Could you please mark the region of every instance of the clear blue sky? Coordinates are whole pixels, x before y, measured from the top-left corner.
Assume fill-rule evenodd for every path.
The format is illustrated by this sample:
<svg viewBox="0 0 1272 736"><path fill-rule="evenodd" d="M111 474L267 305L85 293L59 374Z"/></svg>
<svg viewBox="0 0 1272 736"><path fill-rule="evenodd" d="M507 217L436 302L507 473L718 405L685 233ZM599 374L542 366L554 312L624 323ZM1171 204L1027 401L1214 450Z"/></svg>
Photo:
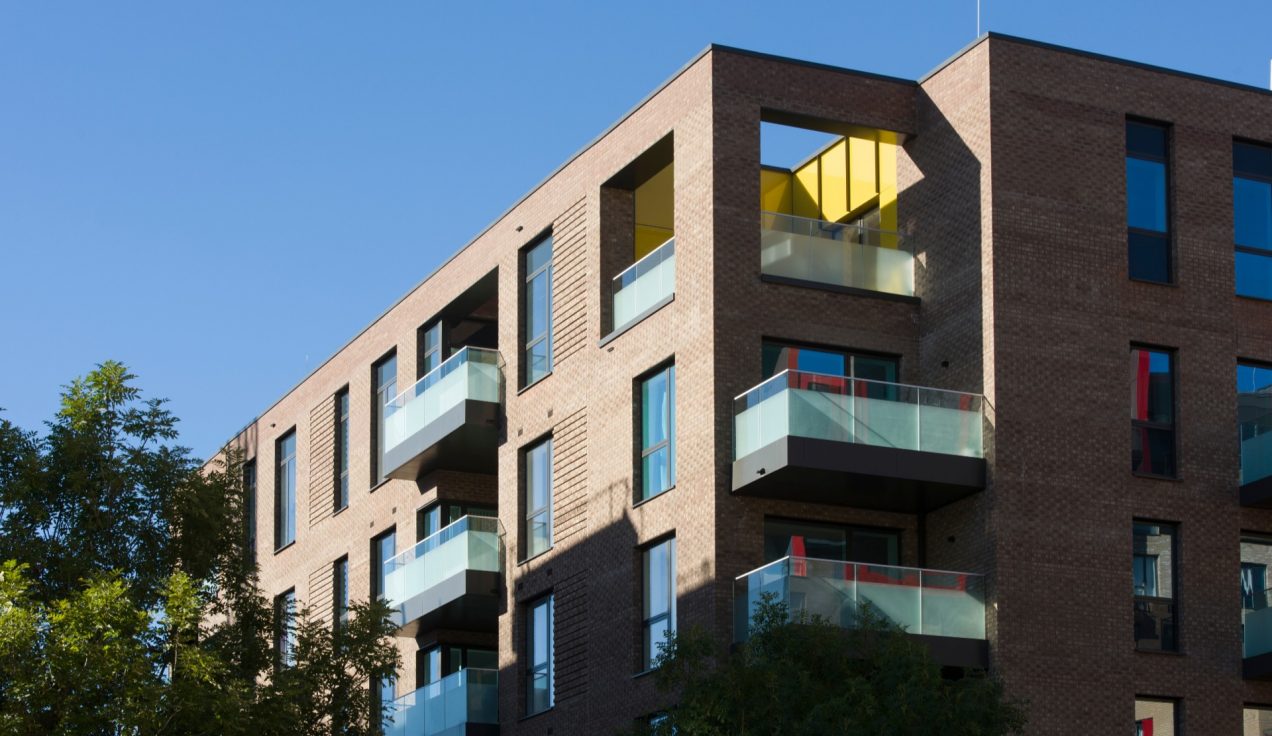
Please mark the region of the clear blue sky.
<svg viewBox="0 0 1272 736"><path fill-rule="evenodd" d="M375 2L0 2L0 403L10 420L33 430L56 411L58 388L107 358L127 362L150 395L170 398L186 444L205 456L286 391L534 185L711 42L915 79L974 39L976 0L793 2ZM1272 1L983 0L983 28L1265 87L1272 50Z"/></svg>

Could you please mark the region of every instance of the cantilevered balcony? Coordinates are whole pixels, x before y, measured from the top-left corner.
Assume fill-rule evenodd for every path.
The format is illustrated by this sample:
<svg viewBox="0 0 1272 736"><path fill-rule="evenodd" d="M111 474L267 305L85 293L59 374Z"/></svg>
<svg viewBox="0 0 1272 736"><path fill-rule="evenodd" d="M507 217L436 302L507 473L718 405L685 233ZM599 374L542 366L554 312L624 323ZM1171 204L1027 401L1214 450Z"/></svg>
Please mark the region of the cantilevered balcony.
<svg viewBox="0 0 1272 736"><path fill-rule="evenodd" d="M385 406L384 439L386 476L412 480L431 470L442 469L476 472L492 472L496 463L500 407L503 388L502 361L497 351L465 346Z"/></svg>
<svg viewBox="0 0 1272 736"><path fill-rule="evenodd" d="M1254 608L1243 609L1243 675L1245 679L1272 680L1272 602L1269 591L1263 590L1256 593L1253 597Z"/></svg>
<svg viewBox="0 0 1272 736"><path fill-rule="evenodd" d="M504 546L503 534L498 518L465 515L387 562L385 570L385 591L401 636L412 636L421 631L443 628L493 632L496 625L500 599L499 593L503 570Z"/></svg>
<svg viewBox="0 0 1272 736"><path fill-rule="evenodd" d="M814 616L844 628L853 628L866 610L902 629L928 646L935 660L942 666L987 667L987 654L983 576L973 574L788 556L737 578L734 591L735 640L745 642L754 611L765 594L786 605L793 620Z"/></svg>
<svg viewBox="0 0 1272 736"><path fill-rule="evenodd" d="M914 255L909 245L896 232L873 229L858 223L836 223L772 212L761 212L761 274L767 279L848 291L875 292L904 297L914 297Z"/></svg>
<svg viewBox="0 0 1272 736"><path fill-rule="evenodd" d="M384 736L491 736L498 733L498 672L494 670L476 669L463 669L436 682L424 686L394 701L385 724Z"/></svg>
<svg viewBox="0 0 1272 736"><path fill-rule="evenodd" d="M673 299L675 284L675 241L672 237L613 278L612 283L614 333L618 332L639 321Z"/></svg>
<svg viewBox="0 0 1272 736"><path fill-rule="evenodd" d="M1272 508L1272 390L1238 394L1238 415L1241 449L1241 481L1240 498L1242 505L1263 508Z"/></svg>
<svg viewBox="0 0 1272 736"><path fill-rule="evenodd" d="M732 490L738 494L913 513L935 509L981 490L985 483L982 431L982 396L966 393L789 370L776 375L735 399Z"/></svg>

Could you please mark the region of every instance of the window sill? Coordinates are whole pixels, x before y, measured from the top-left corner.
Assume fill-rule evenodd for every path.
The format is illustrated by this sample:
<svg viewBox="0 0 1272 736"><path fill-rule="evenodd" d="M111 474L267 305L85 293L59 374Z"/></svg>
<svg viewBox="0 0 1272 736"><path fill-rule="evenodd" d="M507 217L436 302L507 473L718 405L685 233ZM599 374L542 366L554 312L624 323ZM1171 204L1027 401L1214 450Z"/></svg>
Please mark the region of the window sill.
<svg viewBox="0 0 1272 736"><path fill-rule="evenodd" d="M633 680L642 679L654 674L658 671L658 668L654 667L635 673L632 677Z"/></svg>
<svg viewBox="0 0 1272 736"><path fill-rule="evenodd" d="M1170 657L1183 657L1186 655L1181 651L1170 651L1164 650L1142 649L1136 647L1134 651L1138 654L1167 656Z"/></svg>
<svg viewBox="0 0 1272 736"><path fill-rule="evenodd" d="M552 713L556 707L554 705L546 709L532 714L525 715L519 718L517 722L524 722L546 714Z"/></svg>
<svg viewBox="0 0 1272 736"><path fill-rule="evenodd" d="M598 343L598 347L603 347L627 332L675 300L675 294L674 293L656 303L642 312L620 328L603 337Z"/></svg>
<svg viewBox="0 0 1272 736"><path fill-rule="evenodd" d="M1136 471L1132 471L1132 476L1148 480L1152 480L1172 482L1182 482L1183 479L1176 475L1176 476L1161 475Z"/></svg>
<svg viewBox="0 0 1272 736"><path fill-rule="evenodd" d="M292 540L292 541L280 547L275 548L273 554L277 555L286 550L296 545L296 540Z"/></svg>
<svg viewBox="0 0 1272 736"><path fill-rule="evenodd" d="M530 557L520 560L516 563L518 567L523 566L546 555L552 551L554 547L550 546L548 548Z"/></svg>
<svg viewBox="0 0 1272 736"><path fill-rule="evenodd" d="M655 500L669 493L675 489L677 485L673 484L673 485L662 491L648 498L638 501L633 504L633 509L638 508Z"/></svg>
<svg viewBox="0 0 1272 736"><path fill-rule="evenodd" d="M917 305L921 303L920 297L914 296L909 296L853 287L842 286L806 280L771 275L761 274L759 279L763 282L851 295L893 301L903 302Z"/></svg>
<svg viewBox="0 0 1272 736"><path fill-rule="evenodd" d="M373 493L380 488L388 484L393 478L386 478L371 486L368 492L369 494Z"/></svg>
<svg viewBox="0 0 1272 736"><path fill-rule="evenodd" d="M516 395L520 396L523 393L538 385L553 375L553 371L549 371L549 372L540 377L532 383L526 385L518 390Z"/></svg>
<svg viewBox="0 0 1272 736"><path fill-rule="evenodd" d="M1128 280L1133 283L1179 288L1179 283L1173 280L1164 282L1148 279L1138 278L1128 275Z"/></svg>
<svg viewBox="0 0 1272 736"><path fill-rule="evenodd" d="M335 517L348 510L349 506L350 505L346 505L341 507L334 510L331 517Z"/></svg>

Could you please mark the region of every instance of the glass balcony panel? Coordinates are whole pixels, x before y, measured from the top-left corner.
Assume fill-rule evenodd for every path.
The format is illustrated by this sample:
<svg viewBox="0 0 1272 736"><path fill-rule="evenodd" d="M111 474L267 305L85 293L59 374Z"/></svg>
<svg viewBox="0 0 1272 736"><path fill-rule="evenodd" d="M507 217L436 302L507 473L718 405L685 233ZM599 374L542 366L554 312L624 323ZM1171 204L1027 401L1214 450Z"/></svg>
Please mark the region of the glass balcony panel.
<svg viewBox="0 0 1272 736"><path fill-rule="evenodd" d="M503 533L498 519L491 517L465 516L386 562L385 586L389 604L395 607L448 579L469 570L501 573L503 554Z"/></svg>
<svg viewBox="0 0 1272 736"><path fill-rule="evenodd" d="M1272 652L1272 607L1269 600L1269 590L1255 592L1254 599L1254 607L1243 610L1243 624L1244 636L1243 657L1248 658Z"/></svg>
<svg viewBox="0 0 1272 736"><path fill-rule="evenodd" d="M734 619L736 640L745 641L753 613L765 594L771 594L777 602L785 602L792 620L817 617L844 628L855 626L862 609L867 608L876 615L904 629L909 633L981 640L985 639L985 604L983 575L855 563L799 557L786 557L742 576L735 581Z"/></svg>
<svg viewBox="0 0 1272 736"><path fill-rule="evenodd" d="M983 399L978 395L798 371L784 371L735 399L735 461L783 437L793 436L983 458L982 414Z"/></svg>
<svg viewBox="0 0 1272 736"><path fill-rule="evenodd" d="M613 307L613 322L615 331L627 326L651 308L673 295L675 284L675 239L669 239L665 243L649 253L617 276L612 281Z"/></svg>
<svg viewBox="0 0 1272 736"><path fill-rule="evenodd" d="M464 347L405 391L387 403L385 410L385 450L390 450L465 400L499 403L502 386L501 360L498 351L472 347Z"/></svg>
<svg viewBox="0 0 1272 736"><path fill-rule="evenodd" d="M1272 476L1272 393L1264 392L1252 392L1238 394L1238 410L1241 453L1241 476L1242 484L1248 484Z"/></svg>
<svg viewBox="0 0 1272 736"><path fill-rule="evenodd" d="M871 228L859 223L835 223L772 212L761 212L761 272L766 275L908 296L914 295L914 253L896 232Z"/></svg>
<svg viewBox="0 0 1272 736"><path fill-rule="evenodd" d="M395 701L392 705L385 727L386 736L433 736L462 728L468 724L498 724L497 702L498 698L497 671L467 668L452 674L438 681L425 685Z"/></svg>

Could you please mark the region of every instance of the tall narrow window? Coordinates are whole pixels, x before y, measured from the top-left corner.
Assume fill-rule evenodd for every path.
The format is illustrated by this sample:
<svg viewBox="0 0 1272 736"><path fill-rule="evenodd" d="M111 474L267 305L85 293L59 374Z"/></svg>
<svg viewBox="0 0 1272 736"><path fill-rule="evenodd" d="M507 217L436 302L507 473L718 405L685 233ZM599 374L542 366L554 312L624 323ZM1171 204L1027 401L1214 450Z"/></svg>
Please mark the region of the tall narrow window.
<svg viewBox="0 0 1272 736"><path fill-rule="evenodd" d="M1239 437L1241 452L1241 479L1243 486L1272 476L1272 366L1249 363L1239 363L1237 378Z"/></svg>
<svg viewBox="0 0 1272 736"><path fill-rule="evenodd" d="M439 321L422 330L422 341L420 367L421 376L426 375L438 367L443 360L442 337L442 323Z"/></svg>
<svg viewBox="0 0 1272 736"><path fill-rule="evenodd" d="M372 434L375 438L376 452L373 458L373 484L385 481L387 470L384 466L386 405L396 397L396 355L391 355L374 364L373 379L375 390Z"/></svg>
<svg viewBox="0 0 1272 736"><path fill-rule="evenodd" d="M528 448L524 453L525 501L525 542L524 557L528 559L548 550L552 544L552 442L550 438Z"/></svg>
<svg viewBox="0 0 1272 736"><path fill-rule="evenodd" d="M1132 279L1164 283L1171 283L1171 264L1168 197L1169 185L1169 130L1167 126L1137 121L1126 121L1126 179L1129 275Z"/></svg>
<svg viewBox="0 0 1272 736"><path fill-rule="evenodd" d="M275 633L275 655L278 666L283 667L292 667L295 663L295 648L296 638L295 624L296 602L294 588L276 597L274 603Z"/></svg>
<svg viewBox="0 0 1272 736"><path fill-rule="evenodd" d="M661 652L660 645L666 642L667 635L676 631L676 568L675 539L671 538L645 550L643 554L643 618L642 622L643 636L642 667L647 670L652 668Z"/></svg>
<svg viewBox="0 0 1272 736"><path fill-rule="evenodd" d="M676 482L675 453L675 366L671 365L658 371L641 382L641 462L639 475L641 488L639 501L648 499L671 488Z"/></svg>
<svg viewBox="0 0 1272 736"><path fill-rule="evenodd" d="M523 357L523 386L533 384L552 371L551 321L553 280L552 239L550 234L524 252L524 271L526 275L523 315L523 332L525 341Z"/></svg>
<svg viewBox="0 0 1272 736"><path fill-rule="evenodd" d="M257 470L255 459L243 463L243 490L244 496L243 505L247 552L250 560L256 561L257 523L256 515L257 509L257 500L256 496L257 488Z"/></svg>
<svg viewBox="0 0 1272 736"><path fill-rule="evenodd" d="M350 462L349 443L349 414L350 406L348 389L344 389L337 394L336 401L337 420L335 429L336 481L336 489L334 501L334 508L338 511L348 506L349 502L349 466Z"/></svg>
<svg viewBox="0 0 1272 736"><path fill-rule="evenodd" d="M1131 391L1132 469L1135 473L1166 477L1175 477L1174 358L1172 353L1160 350L1133 347L1130 352L1131 360Z"/></svg>
<svg viewBox="0 0 1272 736"><path fill-rule="evenodd" d="M553 618L553 595L548 595L527 606L526 625L526 679L527 685L526 714L531 715L545 711L554 705Z"/></svg>
<svg viewBox="0 0 1272 736"><path fill-rule="evenodd" d="M1160 651L1178 651L1176 606L1175 525L1155 522L1137 521L1133 525L1133 546L1132 573L1134 604L1134 628L1136 647L1141 650Z"/></svg>
<svg viewBox="0 0 1272 736"><path fill-rule="evenodd" d="M1136 736L1174 736L1178 731L1176 701L1163 699L1137 697L1135 701L1135 714Z"/></svg>
<svg viewBox="0 0 1272 736"><path fill-rule="evenodd" d="M1235 142L1234 147L1234 186L1233 190L1236 294L1272 300L1272 146Z"/></svg>
<svg viewBox="0 0 1272 736"><path fill-rule="evenodd" d="M370 572L371 592L371 599L387 599L391 592L387 588L388 563L396 554L395 530L391 529L374 538L372 542L372 568Z"/></svg>
<svg viewBox="0 0 1272 736"><path fill-rule="evenodd" d="M348 581L348 559L346 555L333 563L333 614L332 618L333 628L340 628L347 622L349 602Z"/></svg>
<svg viewBox="0 0 1272 736"><path fill-rule="evenodd" d="M295 541L296 527L296 433L293 429L276 442L275 513L275 549L280 549Z"/></svg>

